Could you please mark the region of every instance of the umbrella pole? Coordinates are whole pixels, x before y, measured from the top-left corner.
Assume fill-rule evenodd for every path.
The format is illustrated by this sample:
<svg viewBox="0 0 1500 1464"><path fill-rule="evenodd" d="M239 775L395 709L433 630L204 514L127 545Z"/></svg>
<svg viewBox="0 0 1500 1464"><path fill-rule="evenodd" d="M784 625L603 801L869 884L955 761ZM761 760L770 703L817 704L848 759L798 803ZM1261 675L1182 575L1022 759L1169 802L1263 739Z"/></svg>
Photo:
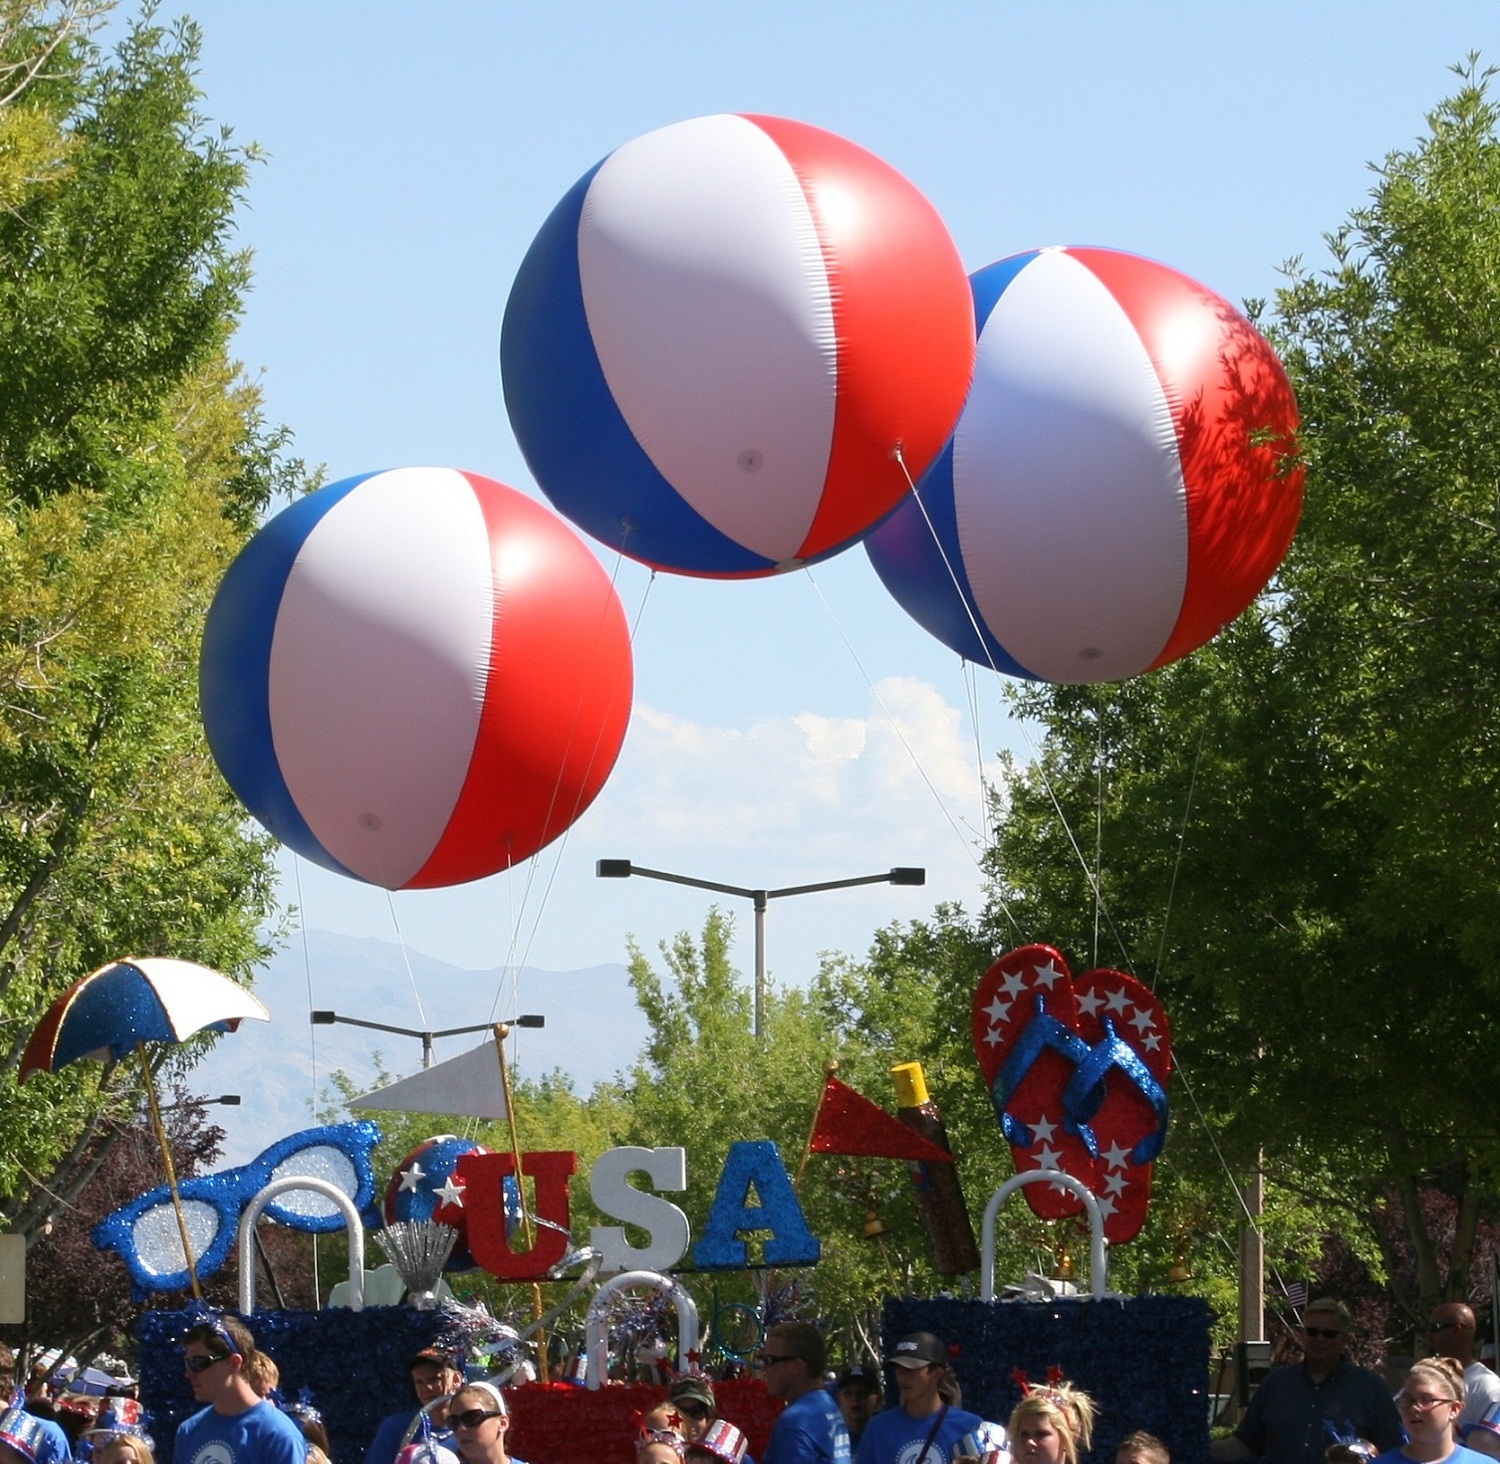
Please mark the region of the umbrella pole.
<svg viewBox="0 0 1500 1464"><path fill-rule="evenodd" d="M184 1211L182 1206L168 1140L155 1091L154 1078L143 1042L137 1042L136 1048L141 1064L152 1121L161 1150L194 1298L201 1301L202 1296Z"/></svg>

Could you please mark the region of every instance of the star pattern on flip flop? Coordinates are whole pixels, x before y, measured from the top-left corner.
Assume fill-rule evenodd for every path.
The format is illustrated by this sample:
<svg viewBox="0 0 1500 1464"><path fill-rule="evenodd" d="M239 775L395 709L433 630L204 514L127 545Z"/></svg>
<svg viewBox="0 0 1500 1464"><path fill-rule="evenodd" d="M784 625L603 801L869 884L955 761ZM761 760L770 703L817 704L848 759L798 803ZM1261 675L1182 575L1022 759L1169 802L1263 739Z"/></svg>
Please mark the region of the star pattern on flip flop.
<svg viewBox="0 0 1500 1464"><path fill-rule="evenodd" d="M1047 962L1034 965L1032 974L1038 987L1044 987L1049 991L1059 981L1065 979L1065 973L1057 968L1056 964L1050 958Z"/></svg>
<svg viewBox="0 0 1500 1464"><path fill-rule="evenodd" d="M1007 1018L1014 1001L1005 1001L997 994L984 1010L991 1023L996 1024L1002 1023Z"/></svg>

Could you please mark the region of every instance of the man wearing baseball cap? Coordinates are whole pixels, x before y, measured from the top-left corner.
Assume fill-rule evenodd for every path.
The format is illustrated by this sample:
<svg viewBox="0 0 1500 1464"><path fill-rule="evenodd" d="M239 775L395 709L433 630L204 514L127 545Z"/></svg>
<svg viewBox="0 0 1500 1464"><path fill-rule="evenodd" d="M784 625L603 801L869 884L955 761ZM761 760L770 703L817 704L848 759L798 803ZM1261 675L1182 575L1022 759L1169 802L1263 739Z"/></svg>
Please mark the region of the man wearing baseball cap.
<svg viewBox="0 0 1500 1464"><path fill-rule="evenodd" d="M984 1421L959 1407L960 1391L951 1367L948 1345L931 1332L916 1332L902 1337L884 1360L894 1371L901 1406L880 1411L869 1420L855 1459L860 1464L947 1464L955 1444Z"/></svg>
<svg viewBox="0 0 1500 1464"><path fill-rule="evenodd" d="M464 1375L451 1354L438 1347L426 1347L410 1358L409 1369L418 1408L388 1416L382 1422L364 1457L364 1464L393 1464L407 1432L423 1409L427 1409L432 1429L431 1440L451 1449L456 1448L452 1432L447 1426L447 1399L464 1383Z"/></svg>
<svg viewBox="0 0 1500 1464"><path fill-rule="evenodd" d="M870 1419L884 1405L884 1388L878 1369L872 1364L857 1362L846 1366L837 1378L835 1394L850 1434L851 1446L857 1448Z"/></svg>

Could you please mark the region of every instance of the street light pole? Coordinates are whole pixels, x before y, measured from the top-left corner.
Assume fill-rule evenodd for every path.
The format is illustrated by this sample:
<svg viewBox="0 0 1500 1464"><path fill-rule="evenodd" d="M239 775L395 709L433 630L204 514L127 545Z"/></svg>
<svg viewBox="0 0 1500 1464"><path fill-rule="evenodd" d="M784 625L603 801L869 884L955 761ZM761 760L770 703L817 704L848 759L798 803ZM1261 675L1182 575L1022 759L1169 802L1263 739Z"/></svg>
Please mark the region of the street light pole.
<svg viewBox="0 0 1500 1464"><path fill-rule="evenodd" d="M494 1023L482 1023L434 1031L408 1028L346 1016L330 1010L314 1010L309 1013L312 1025L343 1024L419 1038L423 1049L422 1066L424 1070L432 1067L434 1039L479 1032L493 1032ZM537 1014L524 1014L513 1019L506 1025L533 1028L545 1027L545 1016Z"/></svg>
<svg viewBox="0 0 1500 1464"><path fill-rule="evenodd" d="M880 883L908 886L925 886L925 867L894 867L882 873L775 889L753 889L637 866L627 859L599 859L596 865L596 876L602 878L645 877L750 899L754 913L754 1006L753 1027L755 1038L761 1039L764 1029L764 997L767 978L765 924L768 902L772 899Z"/></svg>

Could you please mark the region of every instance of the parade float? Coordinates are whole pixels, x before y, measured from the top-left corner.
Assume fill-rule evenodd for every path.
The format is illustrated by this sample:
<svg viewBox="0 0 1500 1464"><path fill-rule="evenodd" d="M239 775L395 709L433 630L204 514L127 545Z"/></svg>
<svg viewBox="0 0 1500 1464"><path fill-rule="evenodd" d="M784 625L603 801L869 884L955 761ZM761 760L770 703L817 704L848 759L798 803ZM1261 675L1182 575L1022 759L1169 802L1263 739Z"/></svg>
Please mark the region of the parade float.
<svg viewBox="0 0 1500 1464"><path fill-rule="evenodd" d="M697 118L635 139L589 170L546 220L520 270L505 315L500 352L506 404L528 467L558 510L605 545L667 572L732 579L788 571L862 540L896 600L963 657L1006 675L1081 682L1137 675L1192 651L1248 605L1280 563L1301 511L1294 400L1274 352L1235 308L1178 272L1115 250L1050 248L1006 259L967 277L938 213L904 178L854 144L799 122L750 115ZM453 468L406 468L348 478L299 500L266 524L229 569L207 619L201 673L204 724L218 766L254 817L296 852L350 877L406 890L477 879L533 856L601 794L631 713L631 650L623 610L596 559L558 517L505 485ZM682 1276L811 1266L821 1253L779 1149L753 1130L728 1149L708 1212L689 1216L669 1198L705 1158L678 1147L610 1150L593 1161L586 1183L609 1223L575 1236L570 1195L584 1180L576 1153L482 1146L436 1134L385 1177L372 1172L376 1125L363 1119L286 1136L248 1164L144 1193L98 1226L96 1244L121 1258L141 1296L192 1290L239 1249L241 1309L289 1393L314 1396L340 1460L356 1459L381 1418L409 1401L408 1359L435 1344L510 1388L514 1448L532 1464L631 1458L632 1419L665 1397L665 1380L705 1367L698 1313ZM1107 1257L1143 1226L1170 1117L1171 1025L1152 991L1118 970L1071 971L1061 951L1033 943L978 972L971 1016L977 1067L1016 1171L985 1203L977 1236L937 1105L915 1065L894 1063L896 1113L825 1074L805 1153L885 1156L910 1165L937 1270L955 1294L885 1300L884 1340L921 1328L947 1339L968 1408L1004 1420L1027 1379L1063 1373L1100 1402L1099 1457L1129 1429L1148 1428L1185 1459L1207 1456L1209 1313L1199 1299L1113 1293ZM154 1025L69 1035L81 1012L146 1013L147 993L105 1002L71 991L37 1032L26 1073L265 1014L184 1001L180 980ZM259 1309L250 1250L259 1219L310 1231L347 1231L351 1269L333 1304L315 1312ZM1017 1195L1040 1217L1088 1224L1089 1283L1074 1294L1006 1286L995 1273L998 1216ZM365 1107L473 1117L510 1115L503 1025L481 1048L360 1101ZM139 1327L141 1389L164 1459L191 1403L179 1357L195 1309L147 1312ZM778 1406L742 1367L766 1318L755 1316L718 1398L759 1454ZM521 1325L452 1301L441 1275L468 1266L536 1290ZM558 1318L583 1318L577 1345L560 1357L539 1342ZM371 1236L389 1265L365 1270ZM150 982L152 961L116 962Z"/></svg>

